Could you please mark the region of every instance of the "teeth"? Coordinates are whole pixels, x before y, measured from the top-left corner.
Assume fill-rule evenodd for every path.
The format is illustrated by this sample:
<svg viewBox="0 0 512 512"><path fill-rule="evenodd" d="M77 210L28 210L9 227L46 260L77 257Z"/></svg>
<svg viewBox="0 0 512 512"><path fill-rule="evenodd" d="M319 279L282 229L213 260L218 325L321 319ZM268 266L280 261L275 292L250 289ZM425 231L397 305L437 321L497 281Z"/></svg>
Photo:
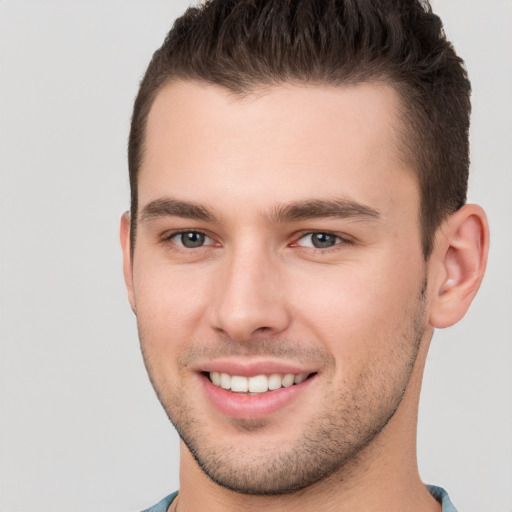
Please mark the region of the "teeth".
<svg viewBox="0 0 512 512"><path fill-rule="evenodd" d="M308 374L304 373L296 375L295 375L294 379L294 383L297 384L301 383L302 382L307 379Z"/></svg>
<svg viewBox="0 0 512 512"><path fill-rule="evenodd" d="M268 389L268 380L267 376L263 375L257 375L259 376L250 377L248 380L248 391L258 393L266 392Z"/></svg>
<svg viewBox="0 0 512 512"><path fill-rule="evenodd" d="M282 379L281 375L277 374L273 374L269 376L268 383L268 389L271 390L275 390L281 388L282 383Z"/></svg>
<svg viewBox="0 0 512 512"><path fill-rule="evenodd" d="M270 390L276 390L282 387L289 387L294 384L298 384L306 380L309 374L305 373L297 374L284 374L258 375L247 378L243 376L232 376L226 373L214 372L210 372L209 376L213 384L227 390L244 393L263 393Z"/></svg>
<svg viewBox="0 0 512 512"><path fill-rule="evenodd" d="M220 376L220 386L224 389L228 390L231 389L231 377L230 375L225 373L221 373Z"/></svg>
<svg viewBox="0 0 512 512"><path fill-rule="evenodd" d="M247 392L249 388L248 387L248 380L246 377L240 376L232 376L231 379L231 391L238 392Z"/></svg>
<svg viewBox="0 0 512 512"><path fill-rule="evenodd" d="M294 375L292 374L287 374L283 377L282 382L282 386L285 387L290 387L294 382Z"/></svg>

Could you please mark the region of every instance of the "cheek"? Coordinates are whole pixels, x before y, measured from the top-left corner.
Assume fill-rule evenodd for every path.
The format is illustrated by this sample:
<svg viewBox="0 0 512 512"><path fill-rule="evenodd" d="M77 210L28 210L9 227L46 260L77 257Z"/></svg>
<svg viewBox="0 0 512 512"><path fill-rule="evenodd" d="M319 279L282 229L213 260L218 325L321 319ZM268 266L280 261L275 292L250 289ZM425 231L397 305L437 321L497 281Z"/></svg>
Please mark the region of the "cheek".
<svg viewBox="0 0 512 512"><path fill-rule="evenodd" d="M139 269L135 264L134 273L134 291L138 325L141 332L141 341L147 350L163 352L172 352L175 356L181 344L191 337L204 313L208 287L204 276L196 275L167 265L149 264L141 259L139 261Z"/></svg>
<svg viewBox="0 0 512 512"><path fill-rule="evenodd" d="M296 303L297 309L296 314L301 324L314 333L315 338L323 341L327 349L343 360L359 357L368 357L369 352L376 354L386 352L390 344L403 342L403 331L410 321L418 302L423 280L422 265L412 258L413 262L398 259L371 265L351 265L325 269L322 276L303 275L295 295L300 298Z"/></svg>

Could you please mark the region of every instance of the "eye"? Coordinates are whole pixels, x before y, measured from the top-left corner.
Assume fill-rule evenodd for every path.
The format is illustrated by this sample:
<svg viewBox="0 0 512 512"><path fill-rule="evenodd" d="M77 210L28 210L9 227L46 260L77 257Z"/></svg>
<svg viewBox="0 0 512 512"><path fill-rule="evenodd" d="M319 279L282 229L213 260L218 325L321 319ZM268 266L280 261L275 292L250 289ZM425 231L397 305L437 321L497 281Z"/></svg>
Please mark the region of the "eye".
<svg viewBox="0 0 512 512"><path fill-rule="evenodd" d="M207 236L203 233L194 231L186 231L182 232L176 233L169 237L169 240L179 246L189 249L193 249L202 247L206 245L210 245L213 241Z"/></svg>
<svg viewBox="0 0 512 512"><path fill-rule="evenodd" d="M309 247L319 249L327 249L339 244L343 241L339 236L330 233L322 232L313 232L315 233L310 233L303 236L296 242L296 245L303 247Z"/></svg>

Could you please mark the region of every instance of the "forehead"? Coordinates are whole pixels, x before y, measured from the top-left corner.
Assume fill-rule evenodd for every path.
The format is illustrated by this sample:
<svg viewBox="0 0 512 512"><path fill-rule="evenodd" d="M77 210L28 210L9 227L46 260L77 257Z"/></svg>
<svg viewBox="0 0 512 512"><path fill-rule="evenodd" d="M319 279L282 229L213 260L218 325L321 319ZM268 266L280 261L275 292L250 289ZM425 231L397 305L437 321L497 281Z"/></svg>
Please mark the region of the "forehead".
<svg viewBox="0 0 512 512"><path fill-rule="evenodd" d="M357 200L371 201L393 189L399 189L404 180L415 189L415 179L400 151L400 101L395 91L384 84L362 84L354 86L313 86L284 84L261 89L244 96L236 95L219 86L201 84L190 81L178 81L166 85L157 95L148 116L146 130L145 150L139 178L139 204L155 199L167 192L182 194L188 199L194 195L202 199L226 196L238 202L259 197L262 208L266 202L303 199L305 195L348 195Z"/></svg>

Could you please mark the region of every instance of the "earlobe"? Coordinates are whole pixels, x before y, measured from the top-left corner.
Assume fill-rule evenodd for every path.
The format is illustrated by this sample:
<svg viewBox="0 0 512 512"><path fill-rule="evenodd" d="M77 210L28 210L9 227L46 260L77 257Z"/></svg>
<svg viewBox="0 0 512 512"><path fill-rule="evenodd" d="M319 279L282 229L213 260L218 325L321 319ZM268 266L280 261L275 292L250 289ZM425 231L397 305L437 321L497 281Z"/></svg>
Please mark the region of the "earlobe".
<svg viewBox="0 0 512 512"><path fill-rule="evenodd" d="M486 216L483 210L477 205L465 205L445 221L438 231L435 250L430 263L435 266L435 287L431 292L431 305L430 322L433 327L441 328L453 325L464 316L479 288L485 271L489 242L489 231Z"/></svg>
<svg viewBox="0 0 512 512"><path fill-rule="evenodd" d="M129 300L131 307L134 313L136 312L133 288L133 273L132 256L130 236L130 212L126 212L121 216L120 229L120 238L123 255L123 272Z"/></svg>

